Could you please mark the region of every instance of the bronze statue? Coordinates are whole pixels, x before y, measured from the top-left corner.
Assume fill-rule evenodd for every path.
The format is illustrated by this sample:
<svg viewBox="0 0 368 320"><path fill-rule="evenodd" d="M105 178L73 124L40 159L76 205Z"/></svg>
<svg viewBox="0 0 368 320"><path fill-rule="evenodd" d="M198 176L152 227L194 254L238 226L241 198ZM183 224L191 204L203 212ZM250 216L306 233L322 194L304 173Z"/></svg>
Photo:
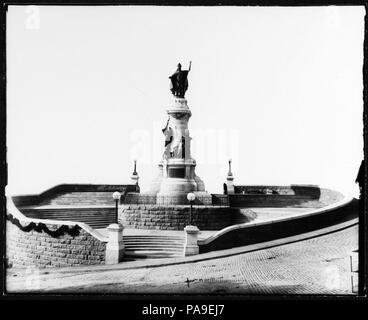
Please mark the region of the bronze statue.
<svg viewBox="0 0 368 320"><path fill-rule="evenodd" d="M177 67L177 69L175 73L169 77L171 80L171 85L170 89L172 93L175 97L184 98L185 93L188 87L188 79L187 79L189 71L191 70L191 61L188 70L181 70L181 64L179 63Z"/></svg>

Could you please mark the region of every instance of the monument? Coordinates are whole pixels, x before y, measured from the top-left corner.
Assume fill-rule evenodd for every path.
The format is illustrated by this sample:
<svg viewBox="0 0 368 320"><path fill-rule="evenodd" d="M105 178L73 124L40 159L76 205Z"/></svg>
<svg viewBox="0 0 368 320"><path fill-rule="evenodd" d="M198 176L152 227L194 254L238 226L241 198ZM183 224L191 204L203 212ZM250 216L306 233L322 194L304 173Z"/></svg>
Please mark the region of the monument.
<svg viewBox="0 0 368 320"><path fill-rule="evenodd" d="M188 121L192 114L185 98L185 93L188 88L188 74L191 68L191 62L188 70L182 70L180 62L175 72L169 77L170 81L170 90L173 95L173 100L171 106L167 109L168 119L166 125L162 130L164 137L164 141L162 158L158 165L159 169L159 174L152 184L150 193L157 194L157 204L163 203L178 204L182 204L186 203L186 196L190 191L196 195L196 199L204 204L211 204L211 195L205 191L205 187L203 181L195 174L196 161L191 155L191 139L188 127Z"/></svg>

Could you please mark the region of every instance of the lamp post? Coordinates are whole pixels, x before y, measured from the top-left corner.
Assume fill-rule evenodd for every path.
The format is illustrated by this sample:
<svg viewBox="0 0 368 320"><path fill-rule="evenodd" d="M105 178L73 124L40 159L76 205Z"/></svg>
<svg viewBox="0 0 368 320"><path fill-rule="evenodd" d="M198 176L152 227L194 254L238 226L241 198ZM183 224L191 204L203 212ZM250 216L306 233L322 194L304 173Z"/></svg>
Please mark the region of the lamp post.
<svg viewBox="0 0 368 320"><path fill-rule="evenodd" d="M114 192L112 196L115 201L116 206L115 217L115 223L119 224L118 223L118 203L120 199L121 195L121 193L117 191L115 192Z"/></svg>
<svg viewBox="0 0 368 320"><path fill-rule="evenodd" d="M227 194L233 194L235 193L234 182L233 184L234 177L231 168L232 159L229 159L228 164L229 162L229 169L226 180L227 180L226 183Z"/></svg>
<svg viewBox="0 0 368 320"><path fill-rule="evenodd" d="M196 197L194 193L188 193L187 196L187 198L190 203L190 218L189 225L192 225L192 206L194 201Z"/></svg>

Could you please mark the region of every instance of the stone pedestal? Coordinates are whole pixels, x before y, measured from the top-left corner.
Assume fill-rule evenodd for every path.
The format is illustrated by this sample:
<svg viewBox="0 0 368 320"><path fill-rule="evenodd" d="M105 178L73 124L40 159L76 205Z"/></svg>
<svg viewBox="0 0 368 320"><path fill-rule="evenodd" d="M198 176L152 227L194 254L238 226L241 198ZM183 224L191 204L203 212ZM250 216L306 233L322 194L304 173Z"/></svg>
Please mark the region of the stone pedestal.
<svg viewBox="0 0 368 320"><path fill-rule="evenodd" d="M198 237L199 229L195 226L189 225L184 228L185 236L184 256L188 256L195 255L199 254L199 247L197 241L198 241Z"/></svg>
<svg viewBox="0 0 368 320"><path fill-rule="evenodd" d="M168 203L173 204L186 204L186 195L191 192L205 192L205 187L203 181L195 174L196 161L191 156L191 139L188 128L188 121L191 116L191 112L187 104L187 99L175 97L171 106L166 113L171 117L163 131L165 138L165 146L161 161L159 164L159 175L153 182L150 189L150 193L157 194L157 204Z"/></svg>
<svg viewBox="0 0 368 320"><path fill-rule="evenodd" d="M123 231L123 226L120 224L111 224L107 227L108 233L108 237L109 239L106 245L106 252L105 263L108 264L115 264L119 263L122 259L124 254Z"/></svg>
<svg viewBox="0 0 368 320"><path fill-rule="evenodd" d="M138 185L139 178L138 174L134 175L134 174L131 176L132 184L137 185Z"/></svg>
<svg viewBox="0 0 368 320"><path fill-rule="evenodd" d="M227 193L229 194L233 194L235 193L234 182L233 184L234 177L232 175L228 175L226 181L227 179L226 183L227 187Z"/></svg>

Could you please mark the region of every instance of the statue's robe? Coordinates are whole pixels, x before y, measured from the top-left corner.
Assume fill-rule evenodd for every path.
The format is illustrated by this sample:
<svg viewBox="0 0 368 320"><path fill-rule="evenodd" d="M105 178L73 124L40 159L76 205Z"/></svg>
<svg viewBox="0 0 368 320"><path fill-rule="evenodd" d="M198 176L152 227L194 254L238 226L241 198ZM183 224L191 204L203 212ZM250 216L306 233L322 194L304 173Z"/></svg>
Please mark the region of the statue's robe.
<svg viewBox="0 0 368 320"><path fill-rule="evenodd" d="M184 95L188 87L188 82L187 78L189 70L182 70L180 71L176 71L173 75L169 77L171 80L170 91L176 96L180 97L184 97Z"/></svg>
<svg viewBox="0 0 368 320"><path fill-rule="evenodd" d="M180 132L177 131L179 130L175 130L173 140L171 144L171 151L173 155L174 158L181 158L182 150L182 141Z"/></svg>

